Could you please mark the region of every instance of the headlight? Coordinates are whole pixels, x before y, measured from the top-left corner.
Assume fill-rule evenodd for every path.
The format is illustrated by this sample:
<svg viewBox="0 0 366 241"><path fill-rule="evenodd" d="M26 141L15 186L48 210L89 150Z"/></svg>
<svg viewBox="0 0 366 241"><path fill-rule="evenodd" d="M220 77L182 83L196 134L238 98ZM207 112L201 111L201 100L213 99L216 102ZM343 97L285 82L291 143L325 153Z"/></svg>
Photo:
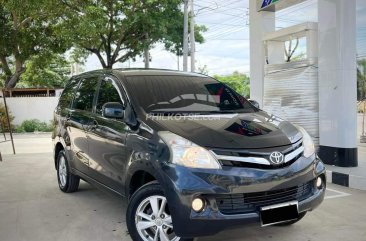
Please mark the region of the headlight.
<svg viewBox="0 0 366 241"><path fill-rule="evenodd" d="M172 155L171 162L175 164L193 168L219 169L221 169L220 165L216 159L208 150L193 143L188 140L168 131L158 132L163 141L169 146Z"/></svg>
<svg viewBox="0 0 366 241"><path fill-rule="evenodd" d="M311 156L315 153L315 147L311 137L304 128L300 127L301 126L296 126L301 133L302 133L303 139L304 153L303 155L307 158Z"/></svg>

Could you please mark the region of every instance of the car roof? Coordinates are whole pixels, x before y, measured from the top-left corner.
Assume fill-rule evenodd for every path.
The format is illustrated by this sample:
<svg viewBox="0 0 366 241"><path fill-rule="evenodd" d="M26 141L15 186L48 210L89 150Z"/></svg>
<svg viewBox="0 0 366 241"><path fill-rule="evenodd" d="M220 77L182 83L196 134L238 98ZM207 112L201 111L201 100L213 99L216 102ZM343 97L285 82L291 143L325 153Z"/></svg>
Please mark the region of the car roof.
<svg viewBox="0 0 366 241"><path fill-rule="evenodd" d="M165 69L156 69L148 68L150 69L138 68L117 68L119 69L105 70L97 70L86 72L76 76L77 77L81 77L87 75L98 74L96 73L103 74L114 74L118 76L122 75L123 76L181 76L202 77L209 77L207 76L199 73L187 72Z"/></svg>

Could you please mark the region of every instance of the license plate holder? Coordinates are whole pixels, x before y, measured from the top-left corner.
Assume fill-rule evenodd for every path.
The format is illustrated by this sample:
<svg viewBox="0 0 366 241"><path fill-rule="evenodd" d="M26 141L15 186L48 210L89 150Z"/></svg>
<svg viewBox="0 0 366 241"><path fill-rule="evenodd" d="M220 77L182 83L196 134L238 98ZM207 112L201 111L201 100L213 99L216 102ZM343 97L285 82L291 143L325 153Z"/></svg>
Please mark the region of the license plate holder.
<svg viewBox="0 0 366 241"><path fill-rule="evenodd" d="M299 218L298 207L298 201L291 201L293 202L289 202L283 203L267 206L261 208L260 211L261 226L267 226L281 223L295 220Z"/></svg>

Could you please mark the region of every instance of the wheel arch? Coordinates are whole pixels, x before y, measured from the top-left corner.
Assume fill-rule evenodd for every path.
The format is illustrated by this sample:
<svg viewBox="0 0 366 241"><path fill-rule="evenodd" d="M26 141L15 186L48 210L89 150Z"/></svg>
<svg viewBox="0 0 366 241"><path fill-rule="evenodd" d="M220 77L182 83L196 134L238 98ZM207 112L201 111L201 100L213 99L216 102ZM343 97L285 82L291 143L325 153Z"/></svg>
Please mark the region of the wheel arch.
<svg viewBox="0 0 366 241"><path fill-rule="evenodd" d="M150 170L144 170L140 169L142 170L137 170L129 177L126 187L126 197L129 199L139 188L148 183L154 181L160 183L159 180L159 179L156 174Z"/></svg>
<svg viewBox="0 0 366 241"><path fill-rule="evenodd" d="M57 162L58 156L60 152L60 151L64 150L64 147L61 142L57 142L54 149L54 161L55 169L57 169Z"/></svg>

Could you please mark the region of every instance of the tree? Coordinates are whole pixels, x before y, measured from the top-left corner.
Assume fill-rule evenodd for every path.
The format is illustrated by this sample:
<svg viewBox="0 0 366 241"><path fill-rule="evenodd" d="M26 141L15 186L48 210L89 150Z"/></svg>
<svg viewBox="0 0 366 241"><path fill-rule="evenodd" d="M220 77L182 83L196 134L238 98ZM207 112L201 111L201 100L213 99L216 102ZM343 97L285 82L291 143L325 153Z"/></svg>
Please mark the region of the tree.
<svg viewBox="0 0 366 241"><path fill-rule="evenodd" d="M360 100L364 99L366 97L365 92L366 94L366 59L361 59L357 61L357 87L358 85L357 92L357 99Z"/></svg>
<svg viewBox="0 0 366 241"><path fill-rule="evenodd" d="M63 55L55 54L51 53L46 56L33 56L26 64L26 70L22 76L20 81L18 85L25 87L63 87L68 79L71 71L71 65L69 61L67 61Z"/></svg>
<svg viewBox="0 0 366 241"><path fill-rule="evenodd" d="M182 12L180 12L180 13L171 19L171 23L168 27L168 33L165 37L163 41L165 45L166 50L170 51L178 56L182 56L183 54L183 36L182 38L183 30L183 19L184 17ZM206 26L202 25L195 25L195 41L201 44L205 42L204 38L202 34L208 30Z"/></svg>
<svg viewBox="0 0 366 241"><path fill-rule="evenodd" d="M249 77L245 74L236 71L229 75L222 76L218 75L214 75L214 79L215 78L231 87L232 88L237 92L247 98L249 98L250 92L250 86Z"/></svg>
<svg viewBox="0 0 366 241"><path fill-rule="evenodd" d="M6 88L14 88L21 76L26 70L25 62L35 55L41 56L50 52L59 53L65 52L67 48L65 41L59 41L55 34L55 29L59 23L54 19L54 14L50 9L52 1L42 0L0 0L0 59L2 71L1 72L1 81Z"/></svg>
<svg viewBox="0 0 366 241"><path fill-rule="evenodd" d="M58 8L63 9L63 13L59 20L63 22L63 26L60 30L60 35L67 36L69 40L74 43L75 52L74 56L82 59L91 54L95 54L98 58L103 68L112 68L115 63L120 62L124 62L137 56L142 55L143 51L151 47L155 42L168 42L173 45L181 43L183 29L180 33L180 40L178 41L169 37L171 32L177 25L182 26L183 21L178 22L182 15L180 7L182 1L178 0L148 0L143 1L133 0L123 0L121 1L109 0L96 1L92 0L59 0Z"/></svg>

